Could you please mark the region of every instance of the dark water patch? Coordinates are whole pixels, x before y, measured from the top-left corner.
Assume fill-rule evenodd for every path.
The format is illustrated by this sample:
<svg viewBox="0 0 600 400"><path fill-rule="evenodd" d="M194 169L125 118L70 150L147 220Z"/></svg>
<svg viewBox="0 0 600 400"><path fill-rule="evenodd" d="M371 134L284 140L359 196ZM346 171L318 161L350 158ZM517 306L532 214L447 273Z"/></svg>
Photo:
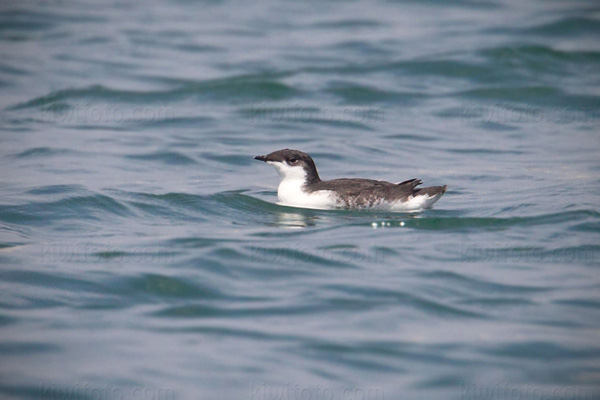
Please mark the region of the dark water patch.
<svg viewBox="0 0 600 400"><path fill-rule="evenodd" d="M99 216L99 214L106 213L122 216L131 216L131 212L128 207L112 197L100 194L94 194L96 195L71 197L57 202L43 204L39 203L31 203L29 206L36 212L40 212L49 216L65 218L72 217L84 218L87 217Z"/></svg>
<svg viewBox="0 0 600 400"><path fill-rule="evenodd" d="M13 33L9 31L9 33L3 33L2 36L3 40L7 42L25 42L31 40L32 38L30 35L24 34Z"/></svg>
<svg viewBox="0 0 600 400"><path fill-rule="evenodd" d="M113 103L159 104L192 98L204 100L230 101L238 103L242 100L266 101L271 100L282 100L299 94L300 92L292 87L273 80L234 77L230 78L189 83L178 88L160 91L141 91L112 89L99 84L79 89L64 89L12 106L8 110L18 110L36 107L47 107L57 103L81 100L98 101L107 101Z"/></svg>
<svg viewBox="0 0 600 400"><path fill-rule="evenodd" d="M21 205L0 206L0 221L12 223L22 223L72 219L84 219L99 220L103 218L107 215L114 215L122 217L133 215L128 207L112 197L100 194L94 194L92 195L76 196L64 198L56 201L40 202L31 202Z"/></svg>
<svg viewBox="0 0 600 400"><path fill-rule="evenodd" d="M386 139L401 140L411 141L426 142L434 142L438 140L437 138L430 136L429 136L422 134L392 134L394 135L389 135L385 136Z"/></svg>
<svg viewBox="0 0 600 400"><path fill-rule="evenodd" d="M481 297L479 298L472 298L460 300L457 301L457 304L463 304L473 306L479 306L486 309L497 309L511 307L519 307L535 305L536 303L532 301L523 298L503 297Z"/></svg>
<svg viewBox="0 0 600 400"><path fill-rule="evenodd" d="M20 247L21 246L28 244L24 242L0 242L0 251L5 251Z"/></svg>
<svg viewBox="0 0 600 400"><path fill-rule="evenodd" d="M585 222L583 223L577 224L569 227L568 229L571 231L589 232L596 233L600 233L600 222Z"/></svg>
<svg viewBox="0 0 600 400"><path fill-rule="evenodd" d="M155 92L141 92L110 89L101 85L93 85L80 89L65 89L52 92L47 95L35 98L26 102L18 104L8 109L11 110L17 110L35 107L47 107L52 106L59 102L82 100L108 100L118 102L141 102L144 100L155 98L159 93Z"/></svg>
<svg viewBox="0 0 600 400"><path fill-rule="evenodd" d="M12 75L16 75L23 76L29 75L32 73L25 67L21 66L17 68L6 64L0 64L0 73L4 73Z"/></svg>
<svg viewBox="0 0 600 400"><path fill-rule="evenodd" d="M319 29L346 29L369 28L374 28L385 25L381 21L362 19L354 19L356 20L348 19L334 20L315 23L310 26Z"/></svg>
<svg viewBox="0 0 600 400"><path fill-rule="evenodd" d="M69 291L94 292L99 293L107 290L107 288L101 284L56 272L52 273L37 271L8 270L2 272L2 279L6 281L11 282L47 288L54 288L63 289Z"/></svg>
<svg viewBox="0 0 600 400"><path fill-rule="evenodd" d="M475 249L469 254L465 254L465 261L494 261L538 263L552 264L575 263L579 265L593 265L600 260L600 246L590 245L582 245L578 246L571 246L557 247L553 249L548 249L532 246L481 248Z"/></svg>
<svg viewBox="0 0 600 400"><path fill-rule="evenodd" d="M492 293L503 294L521 294L546 292L552 290L553 288L538 286L531 286L499 283L470 277L453 272L445 271L435 271L433 272L419 272L418 275L424 278L442 282L446 285L451 283L453 287L459 286L464 288L471 292L480 292L486 294Z"/></svg>
<svg viewBox="0 0 600 400"><path fill-rule="evenodd" d="M160 331L175 333L183 332L188 333L194 333L224 338L228 337L246 339L275 342L290 342L302 340L302 336L298 334L279 334L256 328L248 329L238 327L216 326L207 326L202 325L198 326L172 327L159 328Z"/></svg>
<svg viewBox="0 0 600 400"><path fill-rule="evenodd" d="M524 67L529 69L533 72L551 70L558 70L567 63L580 68L582 64L586 64L595 65L600 63L600 52L592 51L574 51L560 50L545 46L539 45L516 45L514 46L502 46L481 50L477 53L493 63L504 66L508 68L519 68Z"/></svg>
<svg viewBox="0 0 600 400"><path fill-rule="evenodd" d="M209 99L220 100L229 100L237 102L240 100L283 100L300 94L301 92L291 86L284 84L272 79L262 78L251 78L242 76L190 84L180 89L184 93L203 95Z"/></svg>
<svg viewBox="0 0 600 400"><path fill-rule="evenodd" d="M2 33L20 31L24 32L39 31L47 30L55 26L54 15L30 11L24 11L16 9L6 10L0 12L0 31Z"/></svg>
<svg viewBox="0 0 600 400"><path fill-rule="evenodd" d="M600 356L600 348L596 347L574 348L556 344L552 342L535 341L526 342L502 344L498 346L486 349L481 349L481 352L496 356L520 359L535 360L547 362L551 360L562 361L584 359L595 359Z"/></svg>
<svg viewBox="0 0 600 400"><path fill-rule="evenodd" d="M214 201L211 200L210 196L205 196L182 193L173 193L159 194L117 191L128 205L142 212L150 218L161 217L165 217L172 220L181 220L200 221L204 220L203 214L212 215Z"/></svg>
<svg viewBox="0 0 600 400"><path fill-rule="evenodd" d="M544 86L533 86L529 87L521 87L509 88L505 87L489 88L479 88L456 93L457 96L479 99L503 100L521 102L532 102L536 103L545 100L547 97L558 96L562 94L560 90L556 88Z"/></svg>
<svg viewBox="0 0 600 400"><path fill-rule="evenodd" d="M65 119L58 119L54 121L62 125L61 128L75 132L95 131L100 132L113 132L117 133L126 132L130 132L135 129L135 124L139 122L139 119L124 121L123 126L118 120L112 121L107 118L106 123L94 124L84 123L86 124L72 123L77 121L74 121L71 116L65 116ZM156 122L164 121L164 119L157 119Z"/></svg>
<svg viewBox="0 0 600 400"><path fill-rule="evenodd" d="M251 215L256 216L260 214L271 214L275 212L281 211L280 206L235 191L230 192L221 192L210 197L220 203L221 207L224 206L232 210L245 213L247 218Z"/></svg>
<svg viewBox="0 0 600 400"><path fill-rule="evenodd" d="M591 309L600 310L600 300L592 299L574 298L572 299L566 299L554 300L553 303L566 306L580 308L587 308Z"/></svg>
<svg viewBox="0 0 600 400"><path fill-rule="evenodd" d="M405 221L406 227L420 229L447 230L458 229L456 230L473 229L489 229L493 230L502 229L507 229L514 226L522 226L551 225L563 223L572 223L581 220L596 219L600 218L600 213L590 210L579 210L552 214L548 214L528 217L512 217L508 218L476 217L421 218L408 219Z"/></svg>
<svg viewBox="0 0 600 400"><path fill-rule="evenodd" d="M0 315L0 327L2 327L14 324L18 321L18 318L13 317L5 315Z"/></svg>
<svg viewBox="0 0 600 400"><path fill-rule="evenodd" d="M305 119L317 118L323 114L322 109L318 107L308 105L304 107L300 106L283 106L275 105L271 107L262 104L260 105L254 105L250 108L246 107L240 108L239 113L244 116L259 122L274 122L297 121Z"/></svg>
<svg viewBox="0 0 600 400"><path fill-rule="evenodd" d="M5 18L12 21L29 21L33 20L38 21L44 21L56 23L80 23L105 22L107 19L97 14L88 14L82 13L80 9L76 14L63 12L48 12L29 9L19 9L17 5L14 8L1 11L0 14L0 22Z"/></svg>
<svg viewBox="0 0 600 400"><path fill-rule="evenodd" d="M0 386L0 393L6 393L10 398L29 399L33 400L40 399L59 399L82 400L93 400L105 394L114 392L110 386L96 387L91 387L89 383L85 385L76 384L71 387L68 385L60 386L55 383L41 383L30 384L30 386L22 385L4 385ZM123 393L119 390L114 391L119 394Z"/></svg>
<svg viewBox="0 0 600 400"><path fill-rule="evenodd" d="M290 117L282 121L291 125L296 124L313 124L320 127L328 126L332 128L337 128L341 129L344 128L356 130L361 131L375 131L375 129L367 124L344 119L340 118L326 118L316 117L306 118L302 117L298 118L294 117ZM290 126L282 125L281 128L285 130L290 129Z"/></svg>
<svg viewBox="0 0 600 400"><path fill-rule="evenodd" d="M107 44L111 42L111 40L109 37L101 36L93 36L89 37L82 38L77 42L80 44L92 46L93 45L100 45Z"/></svg>
<svg viewBox="0 0 600 400"><path fill-rule="evenodd" d="M59 346L47 343L39 342L5 342L0 343L0 354L7 356L12 355L29 354L33 354L53 352L58 352L61 350Z"/></svg>
<svg viewBox="0 0 600 400"><path fill-rule="evenodd" d="M169 110L165 108L159 118L155 118L156 114L150 114L149 118L136 118L125 121L127 124L143 128L143 127L150 128L187 128L202 129L208 126L214 126L217 121L213 118L204 116L184 117L176 116L173 110Z"/></svg>
<svg viewBox="0 0 600 400"><path fill-rule="evenodd" d="M377 301L381 304L390 304L395 303L413 307L420 312L422 312L440 317L449 318L487 318L484 314L479 313L453 306L446 303L400 291L394 291L383 288L373 288L344 285L329 285L324 288L350 295L358 305L364 300L373 301Z"/></svg>
<svg viewBox="0 0 600 400"><path fill-rule="evenodd" d="M314 314L317 312L326 312L320 307L316 308L311 304L301 305L277 306L254 306L250 305L240 306L225 306L214 304L196 304L194 305L189 305L169 307L155 313L153 315L162 317L185 318L229 318L233 317L242 318L251 318L259 316L266 316L270 317L279 316L292 316Z"/></svg>
<svg viewBox="0 0 600 400"><path fill-rule="evenodd" d="M121 263L149 265L153 264L168 265L172 265L178 252L166 248L156 249L148 247L140 247L124 246L127 250L120 250L113 248L108 248L105 250L95 252L93 247L91 252L85 254L83 259L92 262L112 264Z"/></svg>
<svg viewBox="0 0 600 400"><path fill-rule="evenodd" d="M252 258L262 262L275 263L279 265L284 265L288 264L295 265L299 263L314 264L318 264L324 267L359 268L353 264L351 259L345 259L343 254L336 254L328 251L316 249L312 251L296 248L293 245L284 247L275 247L260 245L262 246L251 246L247 248L252 254Z"/></svg>
<svg viewBox="0 0 600 400"><path fill-rule="evenodd" d="M308 357L323 360L327 359L327 363L330 363L352 368L354 370L367 372L378 371L381 373L403 374L407 372L406 368L398 365L394 365L387 359L380 360L376 357L371 357L370 355L362 353L353 353L337 351L333 350L334 345L328 346L317 346L313 347L307 346L303 346L295 352L304 358Z"/></svg>
<svg viewBox="0 0 600 400"><path fill-rule="evenodd" d="M229 82L254 82L273 81L278 82L280 79L292 77L296 72L290 70L290 71L275 69L270 69L251 73L248 72L222 78L205 80L205 81L194 79L183 78L170 75L140 75L137 79L142 79L154 83L160 83L176 87L187 87L202 84L223 84Z"/></svg>
<svg viewBox="0 0 600 400"><path fill-rule="evenodd" d="M8 384L4 382L0 382L0 393L8 397L5 398L32 399L30 400L40 399L40 396L46 394L41 388L39 383L32 383L28 385L22 385ZM84 398L76 396L75 398L71 391L59 392L54 391L51 393L56 393L59 399L71 398L74 400L90 400L90 397Z"/></svg>
<svg viewBox="0 0 600 400"><path fill-rule="evenodd" d="M83 185L71 184L69 185L53 185L36 187L26 191L26 193L39 196L59 194L75 193L79 193L87 191Z"/></svg>
<svg viewBox="0 0 600 400"><path fill-rule="evenodd" d="M393 92L348 82L337 82L330 84L326 91L342 98L346 104L369 104L381 102L387 102L394 101L395 104L411 104L426 97L424 94L415 92L414 93L406 92Z"/></svg>
<svg viewBox="0 0 600 400"><path fill-rule="evenodd" d="M16 158L39 157L46 157L59 156L67 153L71 153L71 151L67 149L52 148L46 147L39 147L35 148L32 148L19 153L15 155Z"/></svg>
<svg viewBox="0 0 600 400"><path fill-rule="evenodd" d="M284 268L280 268L276 265L269 264L248 258L249 254L244 251L238 251L231 247L221 247L216 249L209 251L207 256L197 257L191 257L186 261L187 265L191 265L198 268L207 273L219 278L225 277L236 280L245 279L251 280L258 279L263 282L273 281L280 282L284 279L293 279L300 276L314 275L314 271L301 264L298 268L291 268L287 266Z"/></svg>
<svg viewBox="0 0 600 400"><path fill-rule="evenodd" d="M232 239L227 239L199 237L181 237L168 240L169 247L173 246L179 248L194 249L207 248L216 245L229 242L235 243L240 241Z"/></svg>
<svg viewBox="0 0 600 400"><path fill-rule="evenodd" d="M277 253L273 254L265 250L263 244L255 247L241 250L231 247L222 246L209 252L210 257L216 260L228 260L230 264L235 261L235 264L230 266L227 271L220 270L215 272L221 274L225 272L238 278L255 279L279 281L283 279L292 279L296 277L317 275L326 271L313 268L313 265L307 261L286 262L288 259L285 253L297 253L297 250L285 250L284 254ZM327 260L326 266L338 266L339 262ZM300 260L312 258L312 254L297 256ZM280 263L274 260L280 260Z"/></svg>
<svg viewBox="0 0 600 400"><path fill-rule="evenodd" d="M415 76L438 76L455 79L467 79L471 82L495 82L499 81L504 77L506 73L496 69L492 66L478 64L455 60L421 60L399 61L382 67L382 70L389 71Z"/></svg>
<svg viewBox="0 0 600 400"><path fill-rule="evenodd" d="M148 296L130 296L129 293L135 293L130 286L125 290L121 290L126 284L122 278L106 281L100 280L96 281L97 275L93 274L85 278L71 274L63 274L59 272L23 271L10 270L1 274L2 281L11 282L28 287L28 291L18 296L13 300L9 299L1 305L6 308L23 310L32 309L45 309L61 307L67 307L91 310L113 310L129 307L134 302L147 301ZM41 254L42 260L57 264L75 263L80 265L87 264L97 264L99 260L96 255L82 253L77 249L63 247L58 252L51 249Z"/></svg>
<svg viewBox="0 0 600 400"><path fill-rule="evenodd" d="M421 5L450 8L480 9L500 9L504 7L498 2L494 0L477 1L475 0L462 0L454 1L449 3L443 0L391 0L392 2L401 3L413 3Z"/></svg>
<svg viewBox="0 0 600 400"><path fill-rule="evenodd" d="M134 30L126 29L124 32L132 44L141 48L145 47L155 49L159 48L164 49L181 51L182 53L189 54L215 53L226 52L226 48L213 44L203 43L196 43L189 40L189 35L182 31L163 31L149 36L146 30Z"/></svg>
<svg viewBox="0 0 600 400"><path fill-rule="evenodd" d="M222 47L211 45L196 44L188 43L181 44L176 44L171 47L183 52L190 53L215 53L224 52L227 50Z"/></svg>
<svg viewBox="0 0 600 400"><path fill-rule="evenodd" d="M121 280L113 282L115 290L124 294L131 294L135 296L141 296L153 298L157 301L161 299L214 300L226 298L217 288L199 284L191 279L155 274L146 274L130 278L125 281Z"/></svg>
<svg viewBox="0 0 600 400"><path fill-rule="evenodd" d="M377 43L359 40L349 40L336 43L329 47L332 51L337 52L341 51L346 50L354 52L363 56L366 54L375 55L385 55L389 53L381 46Z"/></svg>
<svg viewBox="0 0 600 400"><path fill-rule="evenodd" d="M125 202L130 206L150 218L155 219L159 217L167 218L171 220L176 218L185 219L189 219L192 217L187 213L183 213L176 208L166 205L161 205L156 202L150 201L151 202L139 201L130 201ZM196 217L192 220L203 220Z"/></svg>
<svg viewBox="0 0 600 400"><path fill-rule="evenodd" d="M490 121L484 121L479 124L479 126L485 131L496 131L500 132L505 131L518 131L518 128L505 123L496 122Z"/></svg>
<svg viewBox="0 0 600 400"><path fill-rule="evenodd" d="M490 148L475 148L473 149L447 149L446 151L459 154L476 155L478 154L483 155L497 154L501 155L506 154L513 154L517 155L526 154L526 151L516 150L505 150Z"/></svg>
<svg viewBox="0 0 600 400"><path fill-rule="evenodd" d="M252 157L250 157L246 154L226 154L216 155L212 153L203 153L201 157L208 159L224 164L232 166L249 166L254 162Z"/></svg>
<svg viewBox="0 0 600 400"><path fill-rule="evenodd" d="M158 162L163 163L169 165L191 165L196 163L195 160L179 152L173 151L157 151L157 152L141 154L133 154L125 155L125 157L135 160L148 161Z"/></svg>
<svg viewBox="0 0 600 400"><path fill-rule="evenodd" d="M500 107L485 106L482 104L471 102L459 107L449 107L433 113L437 117L459 119L464 123L471 123L480 127L482 132L491 131L502 132L511 131L515 131L519 132L519 128L513 125L523 123L536 120L540 117L536 114L534 118L534 111L530 109L519 110L516 106L511 107L507 104L499 105L495 105ZM502 106L511 108L504 109Z"/></svg>
<svg viewBox="0 0 600 400"><path fill-rule="evenodd" d="M110 259L121 258L124 256L128 255L128 253L123 251L104 251L100 252L92 253L92 255L98 257L102 259Z"/></svg>
<svg viewBox="0 0 600 400"><path fill-rule="evenodd" d="M217 215L226 220L227 224L231 223L244 225L251 224L261 221L267 224L273 224L282 212L281 206L258 199L244 194L239 191L230 191L207 195L197 195L182 193L153 194L149 193L121 192L121 196L125 197L128 204L150 214L154 212L161 215L179 217L183 219L194 217L206 218Z"/></svg>
<svg viewBox="0 0 600 400"><path fill-rule="evenodd" d="M363 75L381 72L408 78L429 76L447 78L452 80L463 79L470 82L493 83L499 83L513 75L506 71L497 69L492 65L488 65L471 62L448 59L418 59L414 60L371 62L367 63L363 62L346 63L329 67L314 66L301 68L292 71L296 74L304 73L339 77L346 75ZM428 95L423 92L423 96Z"/></svg>
<svg viewBox="0 0 600 400"><path fill-rule="evenodd" d="M447 355L449 348L445 345L422 345L417 343L401 342L379 341L365 341L344 343L330 342L311 340L313 341L303 343L297 350L305 353L312 358L324 360L330 360L333 358L342 363L351 359L362 360L364 359L375 360L386 365L391 365L401 363L401 360L410 360L413 362L418 362L459 366L469 365L472 362L456 357L452 357ZM396 366L391 370L404 371L404 367ZM368 369L372 366L361 364L359 360L357 367L364 366Z"/></svg>
<svg viewBox="0 0 600 400"><path fill-rule="evenodd" d="M380 109L371 107L367 108L316 107L311 105L303 106L298 105L294 106L277 106L269 107L263 104L240 109L240 114L245 117L256 123L267 124L274 128L278 128L285 131L296 130L303 132L304 128L299 129L297 125L302 124L314 124L320 126L327 126L356 129L374 131L370 124L381 123L384 117L384 112ZM301 138L296 138L295 142L302 142Z"/></svg>
<svg viewBox="0 0 600 400"><path fill-rule="evenodd" d="M589 322L577 321L571 318L558 317L554 318L549 318L536 316L528 319L527 323L544 327L557 328L561 328L586 329L593 328L595 324Z"/></svg>
<svg viewBox="0 0 600 400"><path fill-rule="evenodd" d="M590 35L598 36L600 33L600 22L599 20L586 17L572 17L568 18L562 18L553 22L540 25L524 30L524 33L536 35L549 36L551 37L560 36L574 37Z"/></svg>
<svg viewBox="0 0 600 400"><path fill-rule="evenodd" d="M54 58L60 61L69 62L73 62L85 65L103 66L107 68L113 68L116 70L126 70L133 67L135 63L126 62L118 61L113 58L98 59L100 58L91 58L85 55L78 56L77 53L59 53ZM88 88L102 88L102 85L91 85L93 86L88 86ZM136 90L134 93L138 93Z"/></svg>
<svg viewBox="0 0 600 400"><path fill-rule="evenodd" d="M18 206L4 206L0 205L0 221L11 224L19 224L38 223L43 221L42 216L31 215L25 210Z"/></svg>
<svg viewBox="0 0 600 400"><path fill-rule="evenodd" d="M195 305L191 305L172 307L164 308L160 311L154 313L153 315L160 317L181 318L189 319L190 318L215 318L222 315L222 310L218 306L208 305L201 305L197 304Z"/></svg>
<svg viewBox="0 0 600 400"><path fill-rule="evenodd" d="M455 93L451 96L455 97L466 98L475 100L505 102L502 104L497 104L500 109L505 108L505 116L509 113L522 112L524 117L537 118L533 120L535 121L540 118L540 114L530 114L534 111L526 108L522 109L511 107L510 103L545 106L565 107L565 112L570 110L571 114L563 115L563 119L567 116L573 119L577 115L570 115L574 112L583 113L582 117L591 118L586 115L595 113L600 107L600 96L578 94L578 95L568 94L558 88L546 86L522 86L520 87L496 87L472 89ZM555 119L559 118L562 114L559 114L551 117ZM514 115L511 114L507 116L509 122Z"/></svg>
<svg viewBox="0 0 600 400"><path fill-rule="evenodd" d="M420 381L411 386L418 389L429 389L433 388L444 389L454 388L464 386L465 382L464 377L457 375L441 375L433 378Z"/></svg>

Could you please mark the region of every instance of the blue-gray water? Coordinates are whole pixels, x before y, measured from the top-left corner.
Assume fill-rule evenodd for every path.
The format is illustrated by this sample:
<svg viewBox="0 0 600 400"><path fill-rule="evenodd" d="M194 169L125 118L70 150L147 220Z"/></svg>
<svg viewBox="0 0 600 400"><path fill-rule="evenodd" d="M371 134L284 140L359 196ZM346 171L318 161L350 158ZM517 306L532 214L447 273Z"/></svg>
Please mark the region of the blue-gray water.
<svg viewBox="0 0 600 400"><path fill-rule="evenodd" d="M0 398L135 399L591 399L600 397L600 7L592 1L263 1L12 1L0 4ZM420 177L428 185L449 184L449 191L431 210L415 215L293 209L276 205L277 172L251 157L288 146L313 154L323 178L364 177L394 181Z"/></svg>

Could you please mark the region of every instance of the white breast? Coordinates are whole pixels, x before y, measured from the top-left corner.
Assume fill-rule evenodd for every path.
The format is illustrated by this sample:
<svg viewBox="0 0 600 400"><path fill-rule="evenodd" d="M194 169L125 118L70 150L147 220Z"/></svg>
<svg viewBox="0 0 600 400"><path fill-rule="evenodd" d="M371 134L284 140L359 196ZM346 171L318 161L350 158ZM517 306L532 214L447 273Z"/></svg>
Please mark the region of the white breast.
<svg viewBox="0 0 600 400"><path fill-rule="evenodd" d="M278 188L278 194L279 204L284 205L306 208L321 209L328 209L335 208L336 206L335 198L330 191L316 191L310 193L303 191L304 179L297 179L287 178L282 180Z"/></svg>

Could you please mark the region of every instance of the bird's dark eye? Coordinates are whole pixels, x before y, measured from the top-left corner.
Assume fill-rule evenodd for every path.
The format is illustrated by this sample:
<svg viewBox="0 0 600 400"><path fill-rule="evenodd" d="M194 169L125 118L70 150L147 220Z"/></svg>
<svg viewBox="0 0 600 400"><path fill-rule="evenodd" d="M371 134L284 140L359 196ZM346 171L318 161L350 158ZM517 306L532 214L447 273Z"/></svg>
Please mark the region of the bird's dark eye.
<svg viewBox="0 0 600 400"><path fill-rule="evenodd" d="M290 164L291 162L292 164L297 162L299 160L295 157L291 157L289 160Z"/></svg>

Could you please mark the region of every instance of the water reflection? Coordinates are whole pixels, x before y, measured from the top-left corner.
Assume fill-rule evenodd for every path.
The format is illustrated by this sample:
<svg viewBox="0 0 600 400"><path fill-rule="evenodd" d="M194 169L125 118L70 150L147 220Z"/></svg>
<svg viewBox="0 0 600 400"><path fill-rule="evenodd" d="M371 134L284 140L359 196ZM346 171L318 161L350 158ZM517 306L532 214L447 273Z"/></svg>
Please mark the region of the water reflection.
<svg viewBox="0 0 600 400"><path fill-rule="evenodd" d="M299 229L311 226L315 226L316 222L319 218L313 210L298 210L283 206L281 206L282 211L275 212L276 217L276 221L274 225L280 227L291 229Z"/></svg>

